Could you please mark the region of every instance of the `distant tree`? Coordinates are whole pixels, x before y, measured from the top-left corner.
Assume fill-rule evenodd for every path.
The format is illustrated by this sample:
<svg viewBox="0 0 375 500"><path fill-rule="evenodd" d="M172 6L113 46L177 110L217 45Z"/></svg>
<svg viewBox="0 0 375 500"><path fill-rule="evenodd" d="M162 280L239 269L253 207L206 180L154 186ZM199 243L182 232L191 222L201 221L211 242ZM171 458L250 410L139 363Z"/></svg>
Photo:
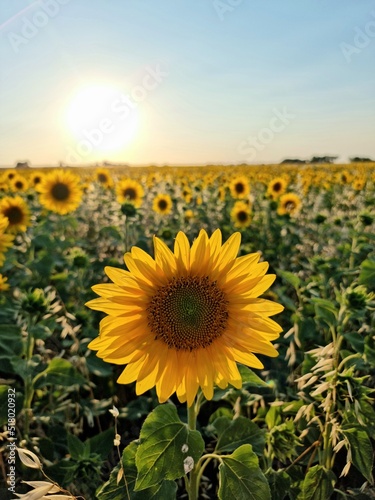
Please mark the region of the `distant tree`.
<svg viewBox="0 0 375 500"><path fill-rule="evenodd" d="M306 164L306 160L296 159L285 159L279 164Z"/></svg>
<svg viewBox="0 0 375 500"><path fill-rule="evenodd" d="M364 162L371 162L375 161L369 158L363 157L352 157L348 159L351 160L349 161L355 163Z"/></svg>
<svg viewBox="0 0 375 500"><path fill-rule="evenodd" d="M311 158L310 163L332 163L339 157L337 156L326 156L318 157L320 156L315 156Z"/></svg>
<svg viewBox="0 0 375 500"><path fill-rule="evenodd" d="M29 162L27 161L23 161L25 162L17 162L16 166L14 167L17 168L30 168Z"/></svg>

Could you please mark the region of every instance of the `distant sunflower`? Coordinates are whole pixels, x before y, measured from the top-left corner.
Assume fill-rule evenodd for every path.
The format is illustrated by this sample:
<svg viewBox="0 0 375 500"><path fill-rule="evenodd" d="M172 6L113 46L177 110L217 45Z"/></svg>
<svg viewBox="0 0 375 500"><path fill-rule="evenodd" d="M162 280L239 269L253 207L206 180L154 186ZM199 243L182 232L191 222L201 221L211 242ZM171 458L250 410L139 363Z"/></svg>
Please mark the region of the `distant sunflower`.
<svg viewBox="0 0 375 500"><path fill-rule="evenodd" d="M8 182L9 181L12 180L16 174L17 173L15 169L9 169L4 172L4 176Z"/></svg>
<svg viewBox="0 0 375 500"><path fill-rule="evenodd" d="M144 191L142 185L138 182L134 180L130 179L122 179L116 186L117 201L122 204L128 202L133 204L137 208L141 207Z"/></svg>
<svg viewBox="0 0 375 500"><path fill-rule="evenodd" d="M183 186L182 191L182 195L186 203L190 203L192 200L192 192L191 188L187 186Z"/></svg>
<svg viewBox="0 0 375 500"><path fill-rule="evenodd" d="M362 191L364 188L366 184L366 180L365 177L361 176L356 176L352 182L352 187L357 191Z"/></svg>
<svg viewBox="0 0 375 500"><path fill-rule="evenodd" d="M248 204L241 201L237 201L234 205L231 211L231 218L233 222L235 227L243 229L251 225L251 209Z"/></svg>
<svg viewBox="0 0 375 500"><path fill-rule="evenodd" d="M30 219L30 212L28 207L26 203L20 196L16 196L12 197L8 196L0 200L0 214L7 218L9 223L7 228L7 232L12 233L22 232L26 231L28 226L31 224Z"/></svg>
<svg viewBox="0 0 375 500"><path fill-rule="evenodd" d="M7 291L10 287L11 286L7 283L8 278L3 276L4 275L0 274L0 292L5 291Z"/></svg>
<svg viewBox="0 0 375 500"><path fill-rule="evenodd" d="M186 222L188 222L192 219L194 218L194 212L190 209L188 209L184 211L184 218Z"/></svg>
<svg viewBox="0 0 375 500"><path fill-rule="evenodd" d="M114 183L111 175L108 169L104 168L99 168L95 170L95 180L104 187L108 188L112 187Z"/></svg>
<svg viewBox="0 0 375 500"><path fill-rule="evenodd" d="M226 194L226 188L224 186L220 186L218 189L218 199L222 202L226 201L225 200Z"/></svg>
<svg viewBox="0 0 375 500"><path fill-rule="evenodd" d="M157 195L156 195L153 201L153 210L158 213L162 215L166 215L170 214L173 205L171 197L167 194L159 194Z"/></svg>
<svg viewBox="0 0 375 500"><path fill-rule="evenodd" d="M40 172L35 172L31 174L30 178L30 182L33 187L38 191L40 184L45 174L44 175Z"/></svg>
<svg viewBox="0 0 375 500"><path fill-rule="evenodd" d="M302 202L298 195L294 193L286 193L280 197L277 212L279 215L283 215L287 214L294 215L299 212L300 208L301 208Z"/></svg>
<svg viewBox="0 0 375 500"><path fill-rule="evenodd" d="M8 234L5 232L9 225L9 221L7 217L0 213L0 266L2 266L5 260L5 252L12 246L14 238L14 234Z"/></svg>
<svg viewBox="0 0 375 500"><path fill-rule="evenodd" d="M9 182L10 187L13 192L23 192L27 190L29 186L28 180L23 176L19 174L15 174L11 180Z"/></svg>
<svg viewBox="0 0 375 500"><path fill-rule="evenodd" d="M80 185L80 177L74 173L67 170L57 169L59 170L53 171L44 176L38 188L40 203L47 209L62 215L69 213L77 209L81 202L82 198L82 189Z"/></svg>
<svg viewBox="0 0 375 500"><path fill-rule="evenodd" d="M247 197L250 193L250 186L248 181L246 177L245 176L241 176L232 179L229 185L230 191L233 198L242 199Z"/></svg>
<svg viewBox="0 0 375 500"><path fill-rule="evenodd" d="M267 189L267 196L273 199L277 199L278 198L283 194L284 194L287 187L287 182L284 178L280 177L279 177L272 179L269 183Z"/></svg>
<svg viewBox="0 0 375 500"><path fill-rule="evenodd" d="M175 392L180 402L186 402L191 406L200 386L207 399L212 399L215 384L224 390L229 383L238 389L243 385L237 362L256 368L263 368L262 364L254 354L277 356L277 351L270 342L278 338L281 327L269 317L283 310L283 306L265 299L258 298L274 281L276 275L265 275L269 265L265 262L258 263L259 253L251 254L237 258L241 237L239 233L235 233L223 244L220 230L216 230L210 238L202 229L191 247L185 233L178 232L173 253L162 240L154 236L154 250L155 260L137 246L123 256L129 271L108 267L104 268L106 273L113 283L96 285L92 289L101 297L89 301L86 305L92 309L102 311L109 315L100 322L100 336L89 344L89 348L98 351L97 355L109 363L128 364L117 382L124 384L136 381L136 393L141 394L155 386L159 401L164 402Z"/></svg>

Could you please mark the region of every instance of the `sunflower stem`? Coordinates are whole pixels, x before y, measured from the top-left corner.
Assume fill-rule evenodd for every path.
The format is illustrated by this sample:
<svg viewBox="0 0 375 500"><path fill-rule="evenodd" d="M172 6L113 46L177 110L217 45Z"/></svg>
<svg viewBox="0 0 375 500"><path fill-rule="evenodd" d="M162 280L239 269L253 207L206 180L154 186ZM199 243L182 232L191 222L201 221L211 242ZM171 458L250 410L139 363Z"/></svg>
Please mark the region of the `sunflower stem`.
<svg viewBox="0 0 375 500"><path fill-rule="evenodd" d="M199 470L200 468L197 463L191 471L190 470L190 475L189 480L187 483L187 491L189 500L198 500L199 482ZM195 401L194 401L192 405L187 407L188 425L188 430L196 430L197 411L197 407Z"/></svg>

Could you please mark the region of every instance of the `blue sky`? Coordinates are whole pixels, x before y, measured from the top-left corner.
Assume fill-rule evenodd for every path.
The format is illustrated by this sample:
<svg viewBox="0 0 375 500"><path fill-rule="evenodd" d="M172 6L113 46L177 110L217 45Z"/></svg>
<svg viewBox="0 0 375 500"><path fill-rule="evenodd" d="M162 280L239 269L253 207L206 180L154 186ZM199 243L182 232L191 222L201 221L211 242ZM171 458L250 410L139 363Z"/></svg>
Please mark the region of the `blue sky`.
<svg viewBox="0 0 375 500"><path fill-rule="evenodd" d="M375 2L367 0L254 1L246 0L2 0L0 4L1 70L0 166L13 165L16 161L29 160L33 165L80 164L108 161L137 164L277 163L287 157L309 158L313 155L338 155L343 162L354 155L375 157Z"/></svg>

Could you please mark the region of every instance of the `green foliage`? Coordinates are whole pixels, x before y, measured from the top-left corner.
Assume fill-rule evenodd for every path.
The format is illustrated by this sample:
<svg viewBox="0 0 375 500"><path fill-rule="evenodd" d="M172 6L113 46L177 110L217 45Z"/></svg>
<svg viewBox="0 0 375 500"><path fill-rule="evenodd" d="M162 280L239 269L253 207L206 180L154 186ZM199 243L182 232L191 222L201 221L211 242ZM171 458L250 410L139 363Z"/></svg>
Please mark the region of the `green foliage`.
<svg viewBox="0 0 375 500"><path fill-rule="evenodd" d="M267 479L259 467L258 459L250 444L244 444L238 448L235 452L230 455L221 458L221 463L219 467L220 488L219 486L218 496L220 500L225 500L229 498L234 498L240 500L271 500L271 495Z"/></svg>
<svg viewBox="0 0 375 500"><path fill-rule="evenodd" d="M271 359L261 357L265 369L256 371L239 364L243 388L215 388L213 401L196 403L197 430L188 429L185 407L175 400L159 406L154 390L137 397L133 385L123 386L115 383L123 367L105 363L86 347L97 335L101 314L87 309L83 304L94 297L90 286L107 281L104 266L124 268L123 253L135 245L152 254L152 237L155 233L172 249L176 233L182 229L191 241L202 227L210 233L219 226L225 239L235 230L230 214L236 200L231 197L225 183L238 170L212 170L207 177L198 175L181 180L179 171L166 175L160 170L154 180L144 173L126 172L131 176L140 176L146 192L141 208L116 203L115 190L90 186L80 208L73 214L62 216L41 210L36 194L27 198L33 223L26 233L17 234L13 247L8 250L0 272L9 279L10 291L0 291L0 424L7 430L8 388L15 388L16 442L38 455L47 474L77 497L102 500L168 500L183 498L186 489L198 498L298 500L373 499L373 464L375 429L374 388L375 344L374 333L375 285L374 218L372 214L374 195L373 169L362 191L338 180L339 170L283 171L289 190L301 195L303 209L296 215L278 215L279 200L267 198L267 179L280 174L263 166L256 176L247 170L251 183L252 224L243 230L240 255L257 251L270 265L270 271L278 276L272 289L263 296L282 303L286 310L275 318L284 330L276 341L279 357ZM153 196L161 190L172 197L175 210L166 218L152 212ZM41 479L38 471L17 464L18 492L27 492L20 480ZM191 187L192 199L186 203L181 194L185 184ZM114 403L120 410L116 420L108 412ZM9 453L4 438L2 450L5 465ZM193 211L193 218L185 218L186 209ZM362 174L353 165L352 176Z"/></svg>
<svg viewBox="0 0 375 500"><path fill-rule="evenodd" d="M135 489L140 490L156 485L165 479L172 480L182 477L185 473L185 461L190 458L195 463L200 457L205 446L200 432L188 430L187 426L181 422L178 416L176 406L165 404L157 407L146 419L141 430L139 447L136 456L136 462L138 473Z"/></svg>

